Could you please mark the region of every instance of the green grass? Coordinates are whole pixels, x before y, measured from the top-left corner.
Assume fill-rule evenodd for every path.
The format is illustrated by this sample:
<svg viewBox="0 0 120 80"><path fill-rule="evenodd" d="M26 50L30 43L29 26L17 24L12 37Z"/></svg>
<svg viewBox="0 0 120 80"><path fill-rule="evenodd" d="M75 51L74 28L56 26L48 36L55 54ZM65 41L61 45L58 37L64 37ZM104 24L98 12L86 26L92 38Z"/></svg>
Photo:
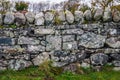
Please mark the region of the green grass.
<svg viewBox="0 0 120 80"><path fill-rule="evenodd" d="M110 69L106 68L104 71L98 72L94 72L92 71L88 73L82 74L74 74L70 72L65 72L58 75L53 75L51 76L55 78L53 79L46 79L49 80L120 80L120 71L116 72L117 71L112 71L110 67ZM38 67L31 67L24 70L18 71L7 70L5 71L0 71L0 80L46 80L44 79L45 75L43 72L38 69Z"/></svg>

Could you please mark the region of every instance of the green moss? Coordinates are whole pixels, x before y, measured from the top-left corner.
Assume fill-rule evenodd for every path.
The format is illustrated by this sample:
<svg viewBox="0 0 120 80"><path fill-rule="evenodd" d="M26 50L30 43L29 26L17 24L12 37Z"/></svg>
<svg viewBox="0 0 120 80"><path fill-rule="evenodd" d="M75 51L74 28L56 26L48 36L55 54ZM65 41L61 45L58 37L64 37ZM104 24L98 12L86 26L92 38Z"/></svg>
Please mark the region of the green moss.
<svg viewBox="0 0 120 80"><path fill-rule="evenodd" d="M9 28L16 28L18 27L14 24L9 26L11 27Z"/></svg>

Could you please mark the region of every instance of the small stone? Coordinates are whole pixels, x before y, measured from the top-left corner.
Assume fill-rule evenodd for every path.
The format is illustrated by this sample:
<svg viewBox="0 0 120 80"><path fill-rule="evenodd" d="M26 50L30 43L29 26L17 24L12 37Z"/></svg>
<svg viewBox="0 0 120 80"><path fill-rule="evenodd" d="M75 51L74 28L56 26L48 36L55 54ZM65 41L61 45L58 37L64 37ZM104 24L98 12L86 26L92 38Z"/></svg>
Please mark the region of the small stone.
<svg viewBox="0 0 120 80"><path fill-rule="evenodd" d="M35 18L35 17L34 13L30 12L27 12L25 15L26 18L29 23L33 23Z"/></svg>
<svg viewBox="0 0 120 80"><path fill-rule="evenodd" d="M64 42L63 45L62 49L65 50L74 50L78 49L77 44L77 42L75 41L73 42Z"/></svg>
<svg viewBox="0 0 120 80"><path fill-rule="evenodd" d="M110 56L115 60L119 60L120 62L120 54L116 53L110 54Z"/></svg>
<svg viewBox="0 0 120 80"><path fill-rule="evenodd" d="M39 42L41 41L31 38L23 37L19 37L18 42L18 44L26 44L33 45L41 43Z"/></svg>
<svg viewBox="0 0 120 80"><path fill-rule="evenodd" d="M66 19L68 23L72 24L74 21L74 16L73 15L70 11L66 10L65 14L66 12Z"/></svg>
<svg viewBox="0 0 120 80"><path fill-rule="evenodd" d="M94 19L97 21L101 20L103 15L103 9L97 9L94 16Z"/></svg>
<svg viewBox="0 0 120 80"><path fill-rule="evenodd" d="M120 67L120 61L116 60L112 62L115 67Z"/></svg>
<svg viewBox="0 0 120 80"><path fill-rule="evenodd" d="M112 16L111 9L108 7L106 7L104 13L103 17L103 21L107 22L105 21L111 21L112 20Z"/></svg>
<svg viewBox="0 0 120 80"><path fill-rule="evenodd" d="M45 15L45 20L48 24L50 22L51 23L53 21L54 17L54 13L50 12L46 12Z"/></svg>
<svg viewBox="0 0 120 80"><path fill-rule="evenodd" d="M84 16L85 20L89 20L88 21L92 20L92 14L90 10L86 10L84 13Z"/></svg>
<svg viewBox="0 0 120 80"><path fill-rule="evenodd" d="M64 30L63 29L62 34L68 34L75 35L73 34L80 35L84 33L85 32L81 29L67 29L69 30Z"/></svg>
<svg viewBox="0 0 120 80"><path fill-rule="evenodd" d="M44 16L43 12L38 13L40 14L36 14L35 19L35 25L40 26L40 25L44 25L45 19L44 21Z"/></svg>
<svg viewBox="0 0 120 80"><path fill-rule="evenodd" d="M0 38L0 45L14 45L15 41L14 43L14 39L10 38Z"/></svg>
<svg viewBox="0 0 120 80"><path fill-rule="evenodd" d="M49 53L45 52L44 52L40 54L32 60L32 61L35 66L39 66L41 64L46 61L49 61Z"/></svg>
<svg viewBox="0 0 120 80"><path fill-rule="evenodd" d="M83 22L84 18L83 16L83 12L81 11L75 11L74 16L75 14L75 21L79 22Z"/></svg>
<svg viewBox="0 0 120 80"><path fill-rule="evenodd" d="M56 50L61 50L61 43L62 41L61 36L55 36L50 35L46 36L46 42L47 40L46 49L47 51Z"/></svg>
<svg viewBox="0 0 120 80"><path fill-rule="evenodd" d="M90 64L83 62L82 61L81 67L86 68L84 69L90 68Z"/></svg>
<svg viewBox="0 0 120 80"><path fill-rule="evenodd" d="M120 12L116 10L113 14L113 21L115 22L119 22L120 20Z"/></svg>
<svg viewBox="0 0 120 80"><path fill-rule="evenodd" d="M15 17L14 18L14 13L10 12L8 12L5 14L4 23L6 24L10 24L14 23Z"/></svg>
<svg viewBox="0 0 120 80"><path fill-rule="evenodd" d="M113 70L116 71L120 71L120 67L114 67Z"/></svg>
<svg viewBox="0 0 120 80"><path fill-rule="evenodd" d="M36 29L34 30L35 34L43 35L50 34L54 34L55 33L54 29L44 29L38 28L40 29Z"/></svg>
<svg viewBox="0 0 120 80"><path fill-rule="evenodd" d="M40 45L38 46L28 45L28 51L31 52L36 52L45 51L45 47Z"/></svg>
<svg viewBox="0 0 120 80"><path fill-rule="evenodd" d="M0 25L4 24L3 23L2 15L0 13Z"/></svg>
<svg viewBox="0 0 120 80"><path fill-rule="evenodd" d="M57 12L58 16L58 18L59 20L64 22L65 20L65 12L62 10L61 10Z"/></svg>
<svg viewBox="0 0 120 80"><path fill-rule="evenodd" d="M119 38L115 37L110 37L112 38L108 38L106 41L106 44L111 47L114 48L120 48L120 43Z"/></svg>
<svg viewBox="0 0 120 80"><path fill-rule="evenodd" d="M63 42L67 42L74 41L75 40L75 36L73 35L65 35L67 36L63 36Z"/></svg>
<svg viewBox="0 0 120 80"><path fill-rule="evenodd" d="M108 62L108 56L107 55L102 53L97 53L99 54L94 54L90 57L91 61L91 64L97 66L102 66Z"/></svg>

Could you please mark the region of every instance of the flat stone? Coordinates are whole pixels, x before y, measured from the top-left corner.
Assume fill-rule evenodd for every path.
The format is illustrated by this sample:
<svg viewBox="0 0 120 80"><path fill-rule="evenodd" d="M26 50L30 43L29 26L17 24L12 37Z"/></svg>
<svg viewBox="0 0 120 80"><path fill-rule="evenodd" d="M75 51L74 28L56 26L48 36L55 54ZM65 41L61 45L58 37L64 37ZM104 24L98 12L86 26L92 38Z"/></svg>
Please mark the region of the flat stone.
<svg viewBox="0 0 120 80"><path fill-rule="evenodd" d="M62 34L69 34L74 35L75 34L80 35L84 33L85 32L81 29L67 29L69 30L64 30L63 29Z"/></svg>
<svg viewBox="0 0 120 80"><path fill-rule="evenodd" d="M40 29L36 29L34 30L35 34L43 35L50 34L54 34L55 32L55 30L53 29L44 29L38 28Z"/></svg>
<svg viewBox="0 0 120 80"><path fill-rule="evenodd" d="M120 61L116 60L112 62L115 67L120 67Z"/></svg>
<svg viewBox="0 0 120 80"><path fill-rule="evenodd" d="M0 45L13 45L15 43L14 40L15 39L9 38L0 38Z"/></svg>
<svg viewBox="0 0 120 80"><path fill-rule="evenodd" d="M46 42L47 40L46 49L47 51L56 50L61 50L61 43L62 41L61 36L55 36L50 35L46 36Z"/></svg>
<svg viewBox="0 0 120 80"><path fill-rule="evenodd" d="M105 42L106 38L105 36L97 35L91 32L90 32L83 34L83 35L78 37L79 42L79 46L83 46L87 48L99 48L103 47Z"/></svg>
<svg viewBox="0 0 120 80"><path fill-rule="evenodd" d="M14 23L15 17L14 18L14 13L10 12L8 12L5 14L4 23L6 24L10 24Z"/></svg>
<svg viewBox="0 0 120 80"><path fill-rule="evenodd" d="M41 43L40 42L40 41L33 38L21 37L19 37L18 42L18 44L26 44L33 45Z"/></svg>
<svg viewBox="0 0 120 80"><path fill-rule="evenodd" d="M30 45L28 45L28 51L31 52L38 52L45 51L45 47L40 45L36 46Z"/></svg>
<svg viewBox="0 0 120 80"><path fill-rule="evenodd" d="M63 42L68 42L76 40L75 39L75 35L68 35L61 37L63 38Z"/></svg>
<svg viewBox="0 0 120 80"><path fill-rule="evenodd" d="M75 41L71 42L64 42L63 45L62 49L65 50L74 50L78 49L77 44L77 42Z"/></svg>
<svg viewBox="0 0 120 80"><path fill-rule="evenodd" d="M115 60L119 60L120 62L120 54L118 53L113 53L115 54L110 54L111 57Z"/></svg>

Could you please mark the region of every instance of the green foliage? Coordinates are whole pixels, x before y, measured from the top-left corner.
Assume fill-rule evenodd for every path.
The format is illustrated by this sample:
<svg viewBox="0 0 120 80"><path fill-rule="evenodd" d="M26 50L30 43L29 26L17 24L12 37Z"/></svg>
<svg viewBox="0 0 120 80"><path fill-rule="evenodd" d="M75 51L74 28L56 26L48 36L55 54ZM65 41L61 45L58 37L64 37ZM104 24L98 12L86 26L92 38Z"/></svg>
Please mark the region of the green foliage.
<svg viewBox="0 0 120 80"><path fill-rule="evenodd" d="M22 1L20 2L16 2L16 6L15 7L17 11L21 11L29 9L28 8L28 3L26 3Z"/></svg>
<svg viewBox="0 0 120 80"><path fill-rule="evenodd" d="M18 27L14 24L9 26L11 27L9 28L16 28Z"/></svg>

